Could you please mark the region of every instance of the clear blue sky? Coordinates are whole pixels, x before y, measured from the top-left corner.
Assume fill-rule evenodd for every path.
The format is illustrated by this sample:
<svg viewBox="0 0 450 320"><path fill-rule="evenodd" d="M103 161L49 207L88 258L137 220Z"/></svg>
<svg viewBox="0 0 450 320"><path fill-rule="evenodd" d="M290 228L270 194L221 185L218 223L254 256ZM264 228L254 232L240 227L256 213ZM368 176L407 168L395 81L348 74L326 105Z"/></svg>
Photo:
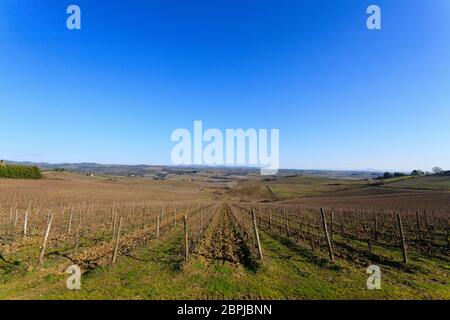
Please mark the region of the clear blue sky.
<svg viewBox="0 0 450 320"><path fill-rule="evenodd" d="M206 128L279 128L281 168L368 169L409 170L415 168L427 170L436 165L450 169L450 2L446 0L344 0L275 1L253 0L149 0L109 1L103 0L0 0L0 158L29 161L170 164L171 132L177 128L192 128L193 120L202 120ZM366 27L366 7L377 3L382 9L382 31L369 31ZM82 12L82 31L66 30L66 7L71 4L80 5Z"/></svg>

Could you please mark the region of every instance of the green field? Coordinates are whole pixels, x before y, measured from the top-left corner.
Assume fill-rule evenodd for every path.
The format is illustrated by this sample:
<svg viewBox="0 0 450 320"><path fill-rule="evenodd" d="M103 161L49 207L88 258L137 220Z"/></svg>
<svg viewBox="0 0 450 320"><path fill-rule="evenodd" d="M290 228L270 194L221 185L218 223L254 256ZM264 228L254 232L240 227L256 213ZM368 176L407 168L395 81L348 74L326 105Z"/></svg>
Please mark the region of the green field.
<svg viewBox="0 0 450 320"><path fill-rule="evenodd" d="M391 194L408 191L423 190L450 191L450 177L446 176L400 177L381 180L370 181L362 180L336 180L336 179L302 176L298 177L285 179L279 181L271 182L270 186L277 196L282 199L286 199L317 196L353 196Z"/></svg>
<svg viewBox="0 0 450 320"><path fill-rule="evenodd" d="M337 191L361 188L367 185L367 182L360 180L341 180L326 178L303 176L285 179L279 181L271 182L270 185L275 194L283 199L288 198L295 198L322 194Z"/></svg>
<svg viewBox="0 0 450 320"><path fill-rule="evenodd" d="M424 176L422 177L415 177L410 179L406 179L385 184L386 187L393 188L407 188L412 189L435 190L443 190L450 191L450 176Z"/></svg>

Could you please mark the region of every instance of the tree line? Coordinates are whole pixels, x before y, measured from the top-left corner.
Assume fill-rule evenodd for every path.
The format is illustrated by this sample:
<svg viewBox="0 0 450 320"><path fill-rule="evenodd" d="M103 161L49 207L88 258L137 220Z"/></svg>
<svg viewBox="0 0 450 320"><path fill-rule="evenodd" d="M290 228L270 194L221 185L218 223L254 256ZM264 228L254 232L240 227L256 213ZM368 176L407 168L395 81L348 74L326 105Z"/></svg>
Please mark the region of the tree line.
<svg viewBox="0 0 450 320"><path fill-rule="evenodd" d="M396 172L392 173L390 172L386 172L381 176L377 178L377 180L394 178L398 177L411 176L413 176L431 175L432 174L442 176L450 176L450 171L446 171L439 167L435 167L432 169L432 173L428 172L424 172L421 170L413 170L409 175L405 173L401 172Z"/></svg>
<svg viewBox="0 0 450 320"><path fill-rule="evenodd" d="M9 165L1 165L0 168L0 178L26 179L38 179L42 178L42 175L40 169L36 166Z"/></svg>

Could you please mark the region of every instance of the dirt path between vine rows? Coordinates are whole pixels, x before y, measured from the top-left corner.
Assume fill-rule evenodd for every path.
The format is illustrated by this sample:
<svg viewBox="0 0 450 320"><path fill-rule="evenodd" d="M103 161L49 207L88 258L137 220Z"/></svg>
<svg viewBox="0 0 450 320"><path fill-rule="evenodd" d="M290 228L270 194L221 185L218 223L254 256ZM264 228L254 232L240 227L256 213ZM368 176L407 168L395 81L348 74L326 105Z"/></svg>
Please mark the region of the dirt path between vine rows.
<svg viewBox="0 0 450 320"><path fill-rule="evenodd" d="M229 206L224 203L219 213L214 218L206 232L197 252L197 255L203 257L209 264L214 263L229 263L235 265L246 264L249 259L248 249L237 224L232 215Z"/></svg>

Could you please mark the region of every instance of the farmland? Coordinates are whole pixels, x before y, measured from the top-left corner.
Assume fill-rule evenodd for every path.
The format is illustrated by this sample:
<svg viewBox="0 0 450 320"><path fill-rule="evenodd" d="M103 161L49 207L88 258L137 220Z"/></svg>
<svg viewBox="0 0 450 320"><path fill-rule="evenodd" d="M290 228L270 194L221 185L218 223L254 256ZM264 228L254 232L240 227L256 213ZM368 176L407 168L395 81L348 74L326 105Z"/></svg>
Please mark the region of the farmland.
<svg viewBox="0 0 450 320"><path fill-rule="evenodd" d="M46 172L42 180L0 180L0 299L204 299L208 298L251 299L450 299L449 222L450 194L446 177L423 177L375 184L363 180L302 176L284 178L269 182L256 179L229 184L201 178L158 180L112 176L89 176L64 172ZM382 270L382 290L366 290L367 266L377 264ZM71 291L66 288L67 266L78 265L83 273L81 290Z"/></svg>

